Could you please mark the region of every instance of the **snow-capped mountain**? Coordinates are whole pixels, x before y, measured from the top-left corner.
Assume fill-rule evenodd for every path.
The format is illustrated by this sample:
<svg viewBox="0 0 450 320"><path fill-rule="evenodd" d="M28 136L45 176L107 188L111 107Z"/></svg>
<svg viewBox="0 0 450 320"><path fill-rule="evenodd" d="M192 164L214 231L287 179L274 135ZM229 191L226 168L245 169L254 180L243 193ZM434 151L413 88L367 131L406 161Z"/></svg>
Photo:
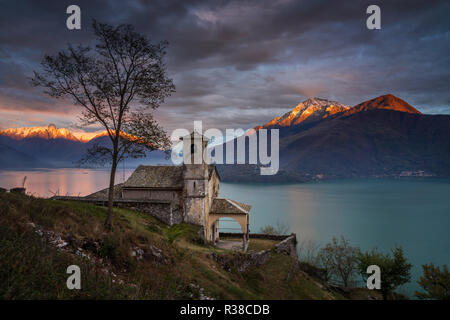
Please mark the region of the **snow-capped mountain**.
<svg viewBox="0 0 450 320"><path fill-rule="evenodd" d="M431 115L423 114L405 101L391 94L387 94L363 102L351 108L333 101L315 98L306 100L298 105L291 111L255 129L266 128L279 130L279 172L273 176L261 176L257 165L220 165L218 169L223 181L252 182L281 182L304 181L339 178L394 177L406 174L424 174L445 177L450 177L450 115ZM246 160L250 148L246 148ZM256 138L260 134L256 130Z"/></svg>
<svg viewBox="0 0 450 320"><path fill-rule="evenodd" d="M55 125L51 124L47 127L43 126L38 127L18 128L11 128L3 130L0 130L0 135L6 136L13 139L20 140L28 138L56 139L62 139L74 141L87 142L99 134L98 133L92 134L86 132L78 133L72 132L65 128L57 128Z"/></svg>
<svg viewBox="0 0 450 320"><path fill-rule="evenodd" d="M72 167L80 165L78 161L87 154L87 150L95 144L110 146L111 142L106 131L100 131L91 133L82 131L78 132L74 132L64 128L57 128L51 123L48 127L10 128L11 129L0 130L0 169L11 168L25 168L46 167L50 168L57 167ZM135 166L139 164L160 164L168 162L163 151L159 150L151 152L147 152L149 158L141 159L126 159L126 166Z"/></svg>
<svg viewBox="0 0 450 320"><path fill-rule="evenodd" d="M344 112L350 109L350 106L338 103L338 102L315 97L306 100L300 103L291 111L286 113L280 117L276 117L262 126L255 127L255 131L262 128L283 127L298 125L302 123L314 122L328 117L332 115Z"/></svg>

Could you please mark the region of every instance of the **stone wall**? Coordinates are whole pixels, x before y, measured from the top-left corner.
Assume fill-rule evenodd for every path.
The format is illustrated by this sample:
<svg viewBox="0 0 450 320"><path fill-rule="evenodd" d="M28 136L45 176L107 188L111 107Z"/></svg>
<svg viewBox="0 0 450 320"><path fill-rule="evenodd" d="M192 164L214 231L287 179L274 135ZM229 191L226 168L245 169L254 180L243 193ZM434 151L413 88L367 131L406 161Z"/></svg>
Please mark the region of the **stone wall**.
<svg viewBox="0 0 450 320"><path fill-rule="evenodd" d="M122 188L122 194L123 196L118 199L141 200L151 200L166 201L170 201L174 203L181 204L182 200L183 200L182 195L182 190L168 190L146 189L132 189Z"/></svg>
<svg viewBox="0 0 450 320"><path fill-rule="evenodd" d="M169 225L178 224L183 222L183 208L170 202L166 201L155 201L143 200L139 201L129 200L114 200L114 207L126 208L149 214L154 217ZM93 199L74 197L54 197L51 199L60 200L65 200L85 202L90 203L101 206L107 206L107 199Z"/></svg>
<svg viewBox="0 0 450 320"><path fill-rule="evenodd" d="M17 187L15 188L11 188L9 192L11 193L26 194L26 189L22 187Z"/></svg>
<svg viewBox="0 0 450 320"><path fill-rule="evenodd" d="M223 269L230 271L233 267L239 272L244 272L249 268L265 264L269 261L271 249L255 252L251 251L247 253L221 254L212 253L211 258L220 264ZM292 233L291 235L277 235L255 234L250 234L250 238L268 239L270 240L281 241L274 245L275 253L285 254L291 256L295 259L294 263L296 267L298 263L297 244L296 234ZM220 233L220 237L242 237L243 233Z"/></svg>
<svg viewBox="0 0 450 320"><path fill-rule="evenodd" d="M145 203L137 202L116 202L115 206L123 208L127 208L133 210L149 214L154 217L169 225L178 224L183 221L183 214L181 208L172 208L171 203L155 203L143 202Z"/></svg>
<svg viewBox="0 0 450 320"><path fill-rule="evenodd" d="M223 269L230 271L234 268L239 272L244 272L250 268L265 264L269 261L271 250L261 250L263 251L255 252L251 251L247 253L221 254L214 253L210 255L212 259L219 263ZM296 236L293 232L291 235L279 236L274 237L283 237L284 239L275 245L274 249L277 253L289 255L295 258L295 264L298 264L297 258L298 260L296 244L297 244ZM270 239L267 237L262 237L265 239ZM255 236L262 236L260 234Z"/></svg>
<svg viewBox="0 0 450 320"><path fill-rule="evenodd" d="M278 235L258 234L250 233L249 236L250 239L266 239L268 240L281 241L275 245L275 251L278 253L283 253L289 255L293 257L298 258L297 247L297 241L295 232L289 235ZM220 238L242 238L244 233L224 233L220 232Z"/></svg>
<svg viewBox="0 0 450 320"><path fill-rule="evenodd" d="M286 239L290 237L292 235L275 235L265 234L249 233L249 238L273 240L276 241L281 241ZM221 232L219 237L226 238L233 238L238 237L236 238L241 238L243 237L243 233L227 233Z"/></svg>
<svg viewBox="0 0 450 320"><path fill-rule="evenodd" d="M185 207L186 205L185 213L186 211L185 218L185 222L197 225L205 225L205 204L204 197L187 197L186 200Z"/></svg>
<svg viewBox="0 0 450 320"><path fill-rule="evenodd" d="M292 234L280 242L275 245L275 252L279 253L283 253L298 259L297 249L296 245L297 245L296 233L292 233Z"/></svg>

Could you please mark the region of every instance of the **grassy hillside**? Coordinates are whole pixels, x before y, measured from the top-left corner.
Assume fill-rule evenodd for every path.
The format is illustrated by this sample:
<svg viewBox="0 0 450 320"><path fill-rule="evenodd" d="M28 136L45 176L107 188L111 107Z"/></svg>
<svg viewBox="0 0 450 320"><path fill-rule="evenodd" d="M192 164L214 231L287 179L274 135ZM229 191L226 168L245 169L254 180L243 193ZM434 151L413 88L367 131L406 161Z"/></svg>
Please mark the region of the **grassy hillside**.
<svg viewBox="0 0 450 320"><path fill-rule="evenodd" d="M329 291L302 271L292 272L294 258L273 252L268 263L240 273L233 268L226 270L211 257L212 253L230 255L234 253L203 244L197 233L198 227L190 225L180 225L169 227L149 216L134 211L115 209L114 230L108 233L102 228L107 209L87 204L40 199L16 194L2 193L0 199L0 299L197 299L201 298L228 299L330 299L343 298L339 294ZM67 290L66 285L66 268L73 264L80 266L82 274L81 290ZM271 247L272 243L266 240L252 240L250 249L258 250Z"/></svg>

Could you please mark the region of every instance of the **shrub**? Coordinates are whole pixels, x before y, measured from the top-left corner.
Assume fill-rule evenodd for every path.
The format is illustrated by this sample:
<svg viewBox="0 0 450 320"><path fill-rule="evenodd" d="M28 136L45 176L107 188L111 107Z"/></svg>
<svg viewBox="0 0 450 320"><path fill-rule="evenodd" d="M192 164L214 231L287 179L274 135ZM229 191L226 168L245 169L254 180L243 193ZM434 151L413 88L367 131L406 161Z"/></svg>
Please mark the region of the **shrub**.
<svg viewBox="0 0 450 320"><path fill-rule="evenodd" d="M450 300L450 274L446 265L443 266L442 271L440 270L439 266L435 266L431 263L428 265L422 265L423 275L418 282L425 292L415 292L415 296L421 299Z"/></svg>
<svg viewBox="0 0 450 320"><path fill-rule="evenodd" d="M114 263L117 263L120 254L119 251L120 242L117 238L109 236L109 237L104 238L100 245L99 254L101 257L106 258L110 260Z"/></svg>
<svg viewBox="0 0 450 320"><path fill-rule="evenodd" d="M278 220L275 226L268 225L260 229L260 233L270 235L284 235L289 233L289 226L286 224L282 223L279 221Z"/></svg>
<svg viewBox="0 0 450 320"><path fill-rule="evenodd" d="M391 254L384 254L380 252L375 248L370 252L360 253L358 259L358 266L360 273L366 282L368 276L366 272L369 265L374 265L380 266L381 274L381 292L385 301L392 292L399 286L404 284L410 281L410 270L412 265L408 263L403 253L403 249L401 247L397 247L391 250Z"/></svg>

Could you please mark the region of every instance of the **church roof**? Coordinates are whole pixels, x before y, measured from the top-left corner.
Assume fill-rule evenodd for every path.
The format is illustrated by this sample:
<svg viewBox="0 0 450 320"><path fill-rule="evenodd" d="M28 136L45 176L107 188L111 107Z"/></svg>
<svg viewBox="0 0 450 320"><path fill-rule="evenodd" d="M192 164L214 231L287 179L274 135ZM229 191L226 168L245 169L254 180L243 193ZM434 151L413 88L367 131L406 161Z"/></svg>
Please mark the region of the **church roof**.
<svg viewBox="0 0 450 320"><path fill-rule="evenodd" d="M219 180L220 180L220 176L218 172L217 168L214 164L210 164L209 166L208 164L208 180L210 180L212 176L212 175L215 171Z"/></svg>
<svg viewBox="0 0 450 320"><path fill-rule="evenodd" d="M132 174L123 185L124 188L183 188L183 166L146 166L140 165ZM208 179L211 179L214 170L220 179L215 165L208 165Z"/></svg>
<svg viewBox="0 0 450 320"><path fill-rule="evenodd" d="M214 198L213 201L211 208L211 213L214 214L248 214L251 208L251 205L246 204L233 200L222 198Z"/></svg>
<svg viewBox="0 0 450 320"><path fill-rule="evenodd" d="M110 187L106 188L91 194L85 197L85 198L90 199L102 199L107 200L108 198L109 192L109 188ZM114 186L114 199L120 199L123 185L122 183L121 183Z"/></svg>
<svg viewBox="0 0 450 320"><path fill-rule="evenodd" d="M146 166L140 165L132 174L124 184L123 187L126 188L183 188L183 166Z"/></svg>

